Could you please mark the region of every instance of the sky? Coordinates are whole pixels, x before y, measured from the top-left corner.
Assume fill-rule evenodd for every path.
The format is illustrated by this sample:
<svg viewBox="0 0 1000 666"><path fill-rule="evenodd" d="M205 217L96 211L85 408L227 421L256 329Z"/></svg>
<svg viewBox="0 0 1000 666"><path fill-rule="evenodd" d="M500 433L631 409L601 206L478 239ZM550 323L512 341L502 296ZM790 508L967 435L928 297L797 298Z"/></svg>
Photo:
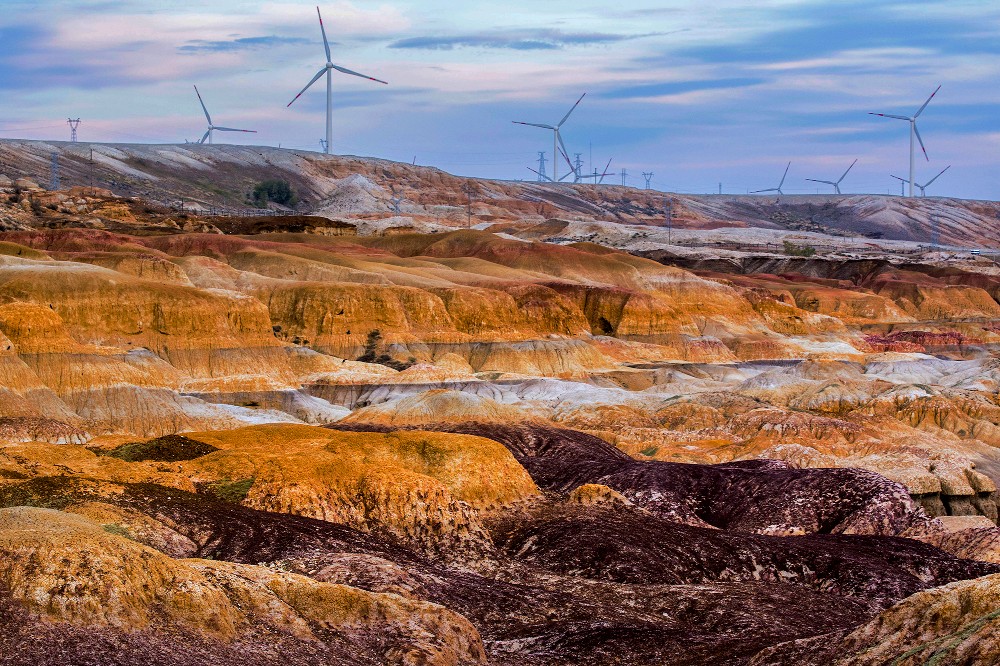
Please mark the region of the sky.
<svg viewBox="0 0 1000 666"><path fill-rule="evenodd" d="M947 165L952 167L927 190L930 195L1000 200L1000 4L994 0L756 0L633 0L624 6L602 0L384 1L339 0L321 5L335 64L389 81L388 87L339 73L334 78L334 152L429 164L465 176L534 180L539 150L552 160L552 133L512 122L557 123L584 91L587 95L562 131L570 153L581 153L585 173L603 169L610 158L615 181L645 187L643 172L651 173L650 186L662 191L742 193L776 186L790 160L786 194L826 192L832 188L804 179L837 180L854 159L859 161L840 186L844 192L899 193L891 174L908 177L909 124L868 115L869 111L911 116L938 85L943 87L917 121L931 161L919 154L916 182L925 183ZM325 131L325 86L321 80L288 109L286 105L326 62L314 4L299 2L120 0L0 0L0 138L69 139L66 117L81 118L80 141L177 144L199 139L207 127L191 85L197 84L216 124L258 130L257 134L216 134L216 141L318 150Z"/></svg>

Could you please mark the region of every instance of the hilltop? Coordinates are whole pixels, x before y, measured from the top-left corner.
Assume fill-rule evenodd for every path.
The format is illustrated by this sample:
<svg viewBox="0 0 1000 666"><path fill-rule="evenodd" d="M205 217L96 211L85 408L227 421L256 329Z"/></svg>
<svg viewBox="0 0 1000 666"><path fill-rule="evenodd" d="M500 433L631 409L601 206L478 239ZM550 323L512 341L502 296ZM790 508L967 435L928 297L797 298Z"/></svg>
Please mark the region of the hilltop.
<svg viewBox="0 0 1000 666"><path fill-rule="evenodd" d="M879 240L926 243L933 239L949 245L1000 247L1000 203L937 198L911 199L881 195L739 196L674 194L609 185L559 185L463 178L437 169L372 158L340 156L261 146L100 144L4 140L0 142L0 173L10 179L29 178L41 184L49 182L51 154L58 153L62 186L99 187L124 196L205 212L251 208L249 196L256 185L271 178L289 182L298 196L295 212L360 221L362 230L377 231L396 228L422 232L466 226L471 186L471 224L536 223L555 218L582 223L665 226L664 200L672 199L673 227L682 231L728 230L732 243L780 242L784 237L806 234L864 247L864 241ZM398 213L391 199L401 197ZM746 229L766 231L762 236Z"/></svg>

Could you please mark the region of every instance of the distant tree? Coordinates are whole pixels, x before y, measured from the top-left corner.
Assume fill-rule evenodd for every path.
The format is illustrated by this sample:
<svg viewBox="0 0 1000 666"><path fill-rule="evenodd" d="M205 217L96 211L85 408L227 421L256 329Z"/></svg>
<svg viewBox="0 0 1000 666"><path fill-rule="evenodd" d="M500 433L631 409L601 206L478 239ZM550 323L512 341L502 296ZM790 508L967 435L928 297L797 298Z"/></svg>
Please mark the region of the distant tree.
<svg viewBox="0 0 1000 666"><path fill-rule="evenodd" d="M273 202L282 205L290 206L295 204L297 200L296 194L290 184L284 180L266 180L257 184L254 188L252 194L252 200L259 207L266 207L269 202Z"/></svg>
<svg viewBox="0 0 1000 666"><path fill-rule="evenodd" d="M785 255L791 256L806 257L811 257L816 254L816 248L808 245L799 246L788 241L783 241Z"/></svg>

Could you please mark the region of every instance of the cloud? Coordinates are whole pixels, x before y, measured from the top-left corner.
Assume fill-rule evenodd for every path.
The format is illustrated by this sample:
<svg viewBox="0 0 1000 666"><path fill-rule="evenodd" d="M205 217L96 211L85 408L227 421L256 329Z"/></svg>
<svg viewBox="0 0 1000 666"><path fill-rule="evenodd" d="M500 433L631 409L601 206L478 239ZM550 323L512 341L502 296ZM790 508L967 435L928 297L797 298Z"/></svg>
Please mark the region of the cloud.
<svg viewBox="0 0 1000 666"><path fill-rule="evenodd" d="M449 50L460 48L502 49L522 51L539 50L555 50L569 47L603 45L662 35L670 33L618 34L594 32L567 32L549 29L533 29L529 30L509 30L442 36L432 36L409 38L396 41L390 44L389 49Z"/></svg>
<svg viewBox="0 0 1000 666"><path fill-rule="evenodd" d="M725 79L684 81L635 85L613 89L600 93L601 97L612 99L633 99L662 97L700 91L733 89L738 88L744 88L765 83L765 79L759 78L729 78Z"/></svg>
<svg viewBox="0 0 1000 666"><path fill-rule="evenodd" d="M192 40L181 46L177 49L182 53L231 52L254 50L289 45L309 44L311 40L300 38L271 35L269 36L246 37L220 41Z"/></svg>

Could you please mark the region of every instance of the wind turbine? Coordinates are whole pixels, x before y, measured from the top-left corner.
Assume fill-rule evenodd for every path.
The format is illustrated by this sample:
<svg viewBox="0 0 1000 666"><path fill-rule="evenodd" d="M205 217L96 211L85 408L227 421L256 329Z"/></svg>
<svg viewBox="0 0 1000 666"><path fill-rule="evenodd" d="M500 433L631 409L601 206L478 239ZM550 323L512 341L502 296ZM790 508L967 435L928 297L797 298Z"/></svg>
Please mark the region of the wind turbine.
<svg viewBox="0 0 1000 666"><path fill-rule="evenodd" d="M926 184L922 185L918 183L913 184L920 190L920 196L926 198L926 188L928 187L942 175L948 170L950 169L951 165L949 165L930 180ZM896 178L904 182L910 182L903 179L896 176L891 177Z"/></svg>
<svg viewBox="0 0 1000 666"><path fill-rule="evenodd" d="M858 160L856 159L838 180L839 181L828 181L813 179L806 179L807 181L819 183L832 185L834 188L837 195L842 194L840 188L840 184L856 164Z"/></svg>
<svg viewBox="0 0 1000 666"><path fill-rule="evenodd" d="M777 192L783 195L782 188L788 173L790 166L790 161L786 167L786 168L778 187L759 190L750 193L758 193Z"/></svg>
<svg viewBox="0 0 1000 666"><path fill-rule="evenodd" d="M568 157L568 151L565 150L565 146L561 138L560 130L580 103L587 93L584 93L556 126L549 125L516 121L512 123L552 130L554 135L553 140L554 144L553 157L559 155L559 147L563 148L563 155ZM552 182L556 182L560 181L558 174L558 160L553 158L553 171Z"/></svg>
<svg viewBox="0 0 1000 666"><path fill-rule="evenodd" d="M910 182L909 180L890 174L892 178L899 180L901 183L901 197L905 195L905 185Z"/></svg>
<svg viewBox="0 0 1000 666"><path fill-rule="evenodd" d="M200 103L208 122L208 129L201 139L196 143L203 144L207 141L212 145L213 131L237 132L250 133L257 133L253 130L239 129L215 126L198 90L196 84L194 87Z"/></svg>
<svg viewBox="0 0 1000 666"><path fill-rule="evenodd" d="M941 84L936 89L912 117L869 112L869 115L873 115L885 118L903 120L910 123L910 157L909 178L908 182L910 183L909 196L913 198L914 194L913 190L915 175L915 150L914 137L919 143L928 162L930 160L916 125L916 120L921 114L940 89Z"/></svg>
<svg viewBox="0 0 1000 666"><path fill-rule="evenodd" d="M330 154L332 142L333 127L332 112L332 71L335 70L342 73L362 78L386 85L389 84L385 81L353 71L333 63L330 47L327 38L319 7L316 7L321 29L327 61L326 63L313 78L295 97L286 107L290 107L300 96L325 74L327 87L326 96L326 137L324 147L324 153Z"/></svg>

